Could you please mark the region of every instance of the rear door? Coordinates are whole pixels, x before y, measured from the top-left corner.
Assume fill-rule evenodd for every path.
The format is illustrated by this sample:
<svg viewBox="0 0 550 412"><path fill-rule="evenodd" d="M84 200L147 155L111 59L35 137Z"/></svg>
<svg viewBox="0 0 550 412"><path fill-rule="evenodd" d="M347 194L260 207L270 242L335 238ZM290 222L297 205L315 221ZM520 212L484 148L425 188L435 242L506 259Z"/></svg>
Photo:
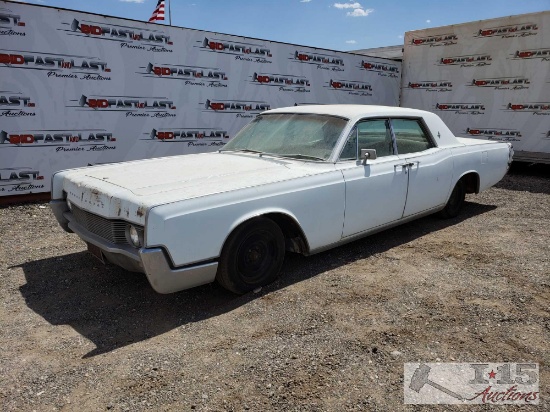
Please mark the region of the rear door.
<svg viewBox="0 0 550 412"><path fill-rule="evenodd" d="M450 149L438 148L428 130L421 119L391 119L391 126L396 142L398 157L408 168L408 190L406 204L404 210L403 217L409 216L424 212L437 207L443 205L448 197L453 175L453 161Z"/></svg>

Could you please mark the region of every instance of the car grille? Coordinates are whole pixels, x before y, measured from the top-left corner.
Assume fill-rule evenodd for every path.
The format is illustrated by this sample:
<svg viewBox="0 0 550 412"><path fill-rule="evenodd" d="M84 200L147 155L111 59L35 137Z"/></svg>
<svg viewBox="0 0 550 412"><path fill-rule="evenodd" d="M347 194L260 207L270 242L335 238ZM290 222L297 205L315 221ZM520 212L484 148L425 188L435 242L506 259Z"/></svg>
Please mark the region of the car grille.
<svg viewBox="0 0 550 412"><path fill-rule="evenodd" d="M128 223L122 220L113 220L102 217L84 210L72 204L72 214L76 222L85 229L90 232L112 243L119 244L128 244L125 233ZM136 228L141 235L143 235L143 228L137 227Z"/></svg>

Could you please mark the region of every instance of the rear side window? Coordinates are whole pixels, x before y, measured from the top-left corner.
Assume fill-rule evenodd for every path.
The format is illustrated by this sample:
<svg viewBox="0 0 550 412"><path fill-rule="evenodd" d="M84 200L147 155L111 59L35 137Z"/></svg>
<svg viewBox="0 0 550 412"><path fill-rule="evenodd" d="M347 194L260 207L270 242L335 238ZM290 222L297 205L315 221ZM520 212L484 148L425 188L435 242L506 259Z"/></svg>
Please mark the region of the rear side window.
<svg viewBox="0 0 550 412"><path fill-rule="evenodd" d="M403 154L420 152L428 149L433 147L435 147L421 125L420 120L410 119L392 119L392 127L396 139L398 154Z"/></svg>

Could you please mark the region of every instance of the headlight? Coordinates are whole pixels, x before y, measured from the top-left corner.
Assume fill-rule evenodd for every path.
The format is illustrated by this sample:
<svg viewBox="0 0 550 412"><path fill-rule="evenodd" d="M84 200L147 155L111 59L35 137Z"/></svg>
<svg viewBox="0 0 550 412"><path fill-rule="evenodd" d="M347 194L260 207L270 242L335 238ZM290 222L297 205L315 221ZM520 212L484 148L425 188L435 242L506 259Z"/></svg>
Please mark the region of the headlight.
<svg viewBox="0 0 550 412"><path fill-rule="evenodd" d="M138 231L135 226L131 225L127 225L127 237L129 241L134 247L138 247L142 246L140 236Z"/></svg>
<svg viewBox="0 0 550 412"><path fill-rule="evenodd" d="M72 205L71 201L67 199L66 202L68 208L72 213Z"/></svg>

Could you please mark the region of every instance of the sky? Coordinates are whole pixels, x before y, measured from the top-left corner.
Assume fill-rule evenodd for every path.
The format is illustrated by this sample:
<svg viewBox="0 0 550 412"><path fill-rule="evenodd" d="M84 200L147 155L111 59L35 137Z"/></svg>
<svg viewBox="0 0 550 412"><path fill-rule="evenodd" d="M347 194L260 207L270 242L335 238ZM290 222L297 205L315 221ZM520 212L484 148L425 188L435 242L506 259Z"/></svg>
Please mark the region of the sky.
<svg viewBox="0 0 550 412"><path fill-rule="evenodd" d="M492 18L550 10L550 0L363 0L359 1L329 0L171 0L172 25L189 28L341 51L348 51L403 44L403 36L406 31L442 26ZM24 2L71 9L137 20L147 21L156 7L157 0L18 0ZM165 22L159 24L168 24L168 14Z"/></svg>

